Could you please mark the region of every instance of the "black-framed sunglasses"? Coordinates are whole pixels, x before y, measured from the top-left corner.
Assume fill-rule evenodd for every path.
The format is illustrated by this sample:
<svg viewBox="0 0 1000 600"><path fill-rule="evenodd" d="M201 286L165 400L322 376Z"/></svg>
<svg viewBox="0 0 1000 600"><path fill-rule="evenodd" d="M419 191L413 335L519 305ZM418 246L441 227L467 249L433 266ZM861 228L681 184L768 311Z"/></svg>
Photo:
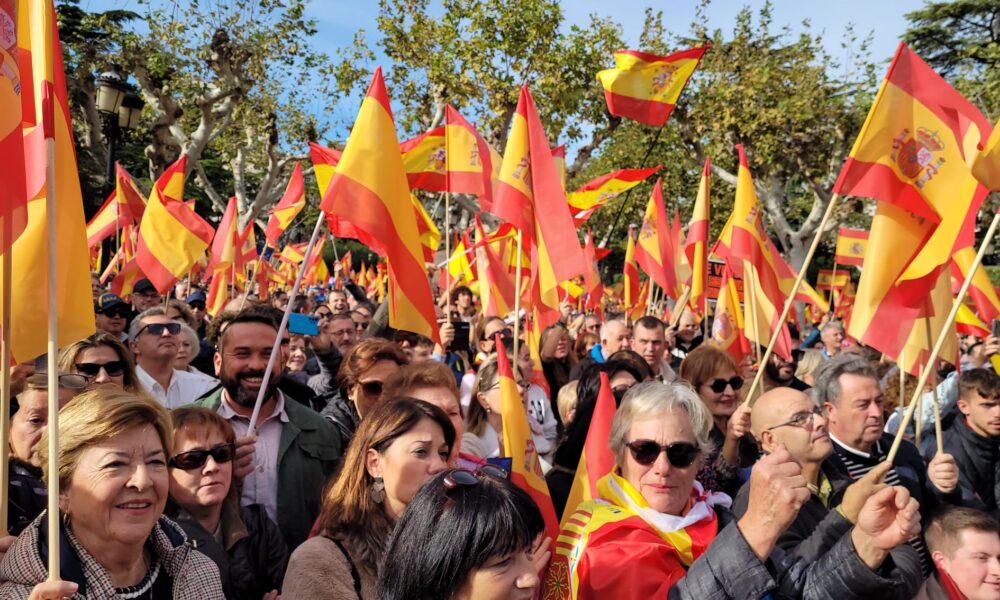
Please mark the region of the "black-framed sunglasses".
<svg viewBox="0 0 1000 600"><path fill-rule="evenodd" d="M816 416L826 417L827 413L826 409L821 406L815 406L810 412L801 412L794 415L787 421L764 430L769 431L782 427L789 426L800 428L807 428L811 430L814 424L814 420Z"/></svg>
<svg viewBox="0 0 1000 600"><path fill-rule="evenodd" d="M109 377L117 377L122 375L124 371L125 365L123 361L120 360L116 361L110 361L106 363L75 363L73 367L82 375L89 378L98 377L102 368Z"/></svg>
<svg viewBox="0 0 1000 600"><path fill-rule="evenodd" d="M729 379L717 378L707 384L714 393L723 393L727 386L731 386L734 391L739 391L744 383L743 377L735 376Z"/></svg>
<svg viewBox="0 0 1000 600"><path fill-rule="evenodd" d="M171 322L169 323L151 323L146 325L139 330L137 337L147 331L154 336L161 336L166 330L171 336L175 336L179 334L181 330L181 323Z"/></svg>
<svg viewBox="0 0 1000 600"><path fill-rule="evenodd" d="M127 318L130 312L130 310L126 307L117 307L98 312L109 318Z"/></svg>
<svg viewBox="0 0 1000 600"><path fill-rule="evenodd" d="M661 445L652 440L635 440L626 444L634 460L640 465L647 466L654 464L660 454L665 452L669 463L676 468L685 468L692 465L701 452L697 445L685 442L678 442L667 445Z"/></svg>
<svg viewBox="0 0 1000 600"><path fill-rule="evenodd" d="M235 456L235 444L229 443L222 443L207 449L194 450L178 454L170 459L169 464L172 467L184 470L191 470L200 468L206 463L209 456L217 463L221 464L232 461Z"/></svg>
<svg viewBox="0 0 1000 600"><path fill-rule="evenodd" d="M205 303L199 302L191 302L193 303L189 303L189 307L193 310L195 310L204 311L206 307Z"/></svg>
<svg viewBox="0 0 1000 600"><path fill-rule="evenodd" d="M483 476L488 476L500 479L507 479L508 475L504 469L494 465L487 464L479 467L476 471L472 471L464 469L455 469L451 471L444 477L443 482L445 488L449 491L453 490L459 487L470 487L478 485Z"/></svg>

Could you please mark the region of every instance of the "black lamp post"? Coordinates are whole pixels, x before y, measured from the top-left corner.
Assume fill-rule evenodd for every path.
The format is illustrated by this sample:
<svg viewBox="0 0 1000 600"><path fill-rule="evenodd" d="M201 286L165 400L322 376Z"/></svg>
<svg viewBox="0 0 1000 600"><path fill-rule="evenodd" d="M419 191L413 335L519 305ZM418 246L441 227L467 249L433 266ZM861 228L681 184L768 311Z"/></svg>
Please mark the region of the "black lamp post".
<svg viewBox="0 0 1000 600"><path fill-rule="evenodd" d="M113 66L110 71L101 74L96 80L97 86L96 104L102 120L102 131L108 143L108 153L104 197L108 197L115 186L115 158L117 147L122 131L136 129L144 102Z"/></svg>

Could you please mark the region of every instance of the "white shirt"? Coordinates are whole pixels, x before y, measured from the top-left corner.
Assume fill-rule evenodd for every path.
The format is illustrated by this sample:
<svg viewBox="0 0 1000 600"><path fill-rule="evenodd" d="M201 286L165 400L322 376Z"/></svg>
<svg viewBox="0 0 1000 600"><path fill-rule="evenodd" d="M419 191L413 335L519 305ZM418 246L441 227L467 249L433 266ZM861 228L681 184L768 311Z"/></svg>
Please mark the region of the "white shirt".
<svg viewBox="0 0 1000 600"><path fill-rule="evenodd" d="M665 383L671 383L677 380L677 375L670 365L670 363L665 359L661 359L659 367L659 373L653 375L653 379Z"/></svg>
<svg viewBox="0 0 1000 600"><path fill-rule="evenodd" d="M279 390L276 404L272 414L265 419L259 419L257 425L257 439L253 455L254 469L244 478L241 505L246 506L257 504L263 505L270 519L277 522L278 455L283 424L288 423L289 419L285 410L285 397ZM248 435L249 417L236 413L229 404L228 392L223 391L222 401L217 413L232 424L237 437Z"/></svg>
<svg viewBox="0 0 1000 600"><path fill-rule="evenodd" d="M218 380L202 373L197 374L185 371L174 369L170 381L166 390L148 373L138 364L136 368L138 378L143 387L169 410L191 404L201 396L215 388L219 384Z"/></svg>

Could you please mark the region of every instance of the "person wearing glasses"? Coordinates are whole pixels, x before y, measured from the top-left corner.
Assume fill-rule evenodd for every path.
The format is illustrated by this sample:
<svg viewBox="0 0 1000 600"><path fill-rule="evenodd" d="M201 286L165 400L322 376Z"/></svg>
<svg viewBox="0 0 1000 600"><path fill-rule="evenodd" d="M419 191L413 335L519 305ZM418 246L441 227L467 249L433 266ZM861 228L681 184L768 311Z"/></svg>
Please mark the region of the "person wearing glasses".
<svg viewBox="0 0 1000 600"><path fill-rule="evenodd" d="M712 415L713 425L710 432L710 437L714 450L706 459L699 479L706 488L735 496L739 486L739 469L751 466L759 454L755 441L750 437L750 407L742 404L740 393L744 381L737 373L737 364L731 355L713 345L702 345L689 352L680 365L679 374L680 378L690 383Z"/></svg>
<svg viewBox="0 0 1000 600"><path fill-rule="evenodd" d="M550 556L546 548L538 552L534 544L544 529L544 521L537 506L528 494L510 482L501 468L486 464L477 471L458 469L438 474L421 489L399 522L388 542L378 584L378 599L383 600L426 600L444 598L459 600L488 599L531 599L540 585L540 573Z"/></svg>
<svg viewBox="0 0 1000 600"><path fill-rule="evenodd" d="M180 344L181 323L171 319L163 307L155 306L139 314L130 325L130 347L136 358L138 379L145 390L169 409L177 408L189 404L219 385L214 379L176 369L174 363Z"/></svg>
<svg viewBox="0 0 1000 600"><path fill-rule="evenodd" d="M483 459L505 456L502 444L502 418L501 414L502 396L500 389L497 358L494 356L480 366L472 391L472 399L466 417L466 426L461 438L461 452ZM516 372L518 390L523 404L530 385L529 377L518 367ZM532 439L536 444L540 443L549 446L542 433L537 434L532 430ZM550 468L549 464L540 458L544 472Z"/></svg>
<svg viewBox="0 0 1000 600"><path fill-rule="evenodd" d="M316 314L320 319L319 326L320 334L307 338L314 352L318 369L318 373L309 377L308 384L316 394L330 396L337 388L337 377L344 360L358 341L358 337L356 327L349 313L331 313L326 319L322 318L321 308L330 309L324 306L317 309Z"/></svg>
<svg viewBox="0 0 1000 600"><path fill-rule="evenodd" d="M104 293L99 296L94 305L95 321L97 329L108 333L123 342L128 339L125 330L128 323L128 318L131 314L131 310L128 304L118 296L112 293Z"/></svg>
<svg viewBox="0 0 1000 600"><path fill-rule="evenodd" d="M60 579L48 580L48 519L42 514L21 533L0 564L0 598L127 598L149 600L220 600L224 598L219 572L210 559L195 550L178 525L162 515L168 496L169 477L167 464L173 444L170 414L154 399L106 385L79 394L59 412L57 469L45 475L59 478ZM44 433L37 447L41 464L48 462L48 432Z"/></svg>
<svg viewBox="0 0 1000 600"><path fill-rule="evenodd" d="M170 499L165 512L179 524L198 550L213 560L220 571L224 591L228 599L275 600L281 588L289 553L277 525L268 517L265 508L257 503L240 507L239 494L233 476L233 460L235 456L235 433L230 424L215 412L203 408L186 407L172 410L174 454L168 462L170 477Z"/></svg>
<svg viewBox="0 0 1000 600"><path fill-rule="evenodd" d="M752 430L764 453L771 454L782 446L801 467L801 474L810 493L809 499L803 504L795 519L778 538L777 546L788 554L810 562L818 560L835 542L848 533L857 522L862 507L869 497L887 486L882 482L889 465L884 463L853 483L837 479L828 459L834 450L828 433L826 411L805 393L789 388L776 388L761 395L754 404L751 417ZM906 575L892 597L907 600L916 595L921 579L919 556L908 546L904 545L891 551L896 568ZM751 488L748 482L742 486L734 501L733 512L738 519L746 513Z"/></svg>
<svg viewBox="0 0 1000 600"><path fill-rule="evenodd" d="M445 470L451 449L455 441L455 431L447 415L436 406L420 400L400 398L380 403L365 417L347 449L339 475L324 491L321 512L315 528L317 533L292 553L280 596L284 600L374 600L378 570L390 533L422 486L435 475Z"/></svg>
<svg viewBox="0 0 1000 600"><path fill-rule="evenodd" d="M123 344L110 334L99 331L97 333L64 347L60 353L59 368L61 372L73 373L86 377L88 389L105 384L111 384L130 392L137 393L146 393L138 379L132 355Z"/></svg>
<svg viewBox="0 0 1000 600"><path fill-rule="evenodd" d="M695 477L709 453L712 415L688 385L647 382L634 387L625 397L612 422L609 443L616 462L612 471L598 480L595 499L580 503L561 531L547 575L542 597L586 600L612 597L621 600L731 598L741 599L823 597L845 599L886 598L900 582L893 561L884 561L890 551L920 530L917 502L897 487L884 489L866 501L850 534L830 543L830 549L813 563L775 550L775 543L809 497L806 481L788 451L781 447L759 461L752 472L746 513L737 521L733 519L728 495L705 490Z"/></svg>

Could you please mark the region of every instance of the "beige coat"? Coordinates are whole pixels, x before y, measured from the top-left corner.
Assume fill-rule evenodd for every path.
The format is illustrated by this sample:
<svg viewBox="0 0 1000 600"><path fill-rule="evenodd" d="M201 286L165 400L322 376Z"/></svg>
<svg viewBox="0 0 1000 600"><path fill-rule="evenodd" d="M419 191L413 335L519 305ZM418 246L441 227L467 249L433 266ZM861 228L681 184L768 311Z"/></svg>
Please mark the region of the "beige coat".
<svg viewBox="0 0 1000 600"><path fill-rule="evenodd" d="M345 556L333 541L323 536L316 536L306 541L295 550L291 556L285 576L281 596L282 600L375 600L376 595L376 574L365 568L357 558ZM351 567L354 563L361 585L361 594L360 599L356 593ZM341 545L351 554L349 543L341 541Z"/></svg>

